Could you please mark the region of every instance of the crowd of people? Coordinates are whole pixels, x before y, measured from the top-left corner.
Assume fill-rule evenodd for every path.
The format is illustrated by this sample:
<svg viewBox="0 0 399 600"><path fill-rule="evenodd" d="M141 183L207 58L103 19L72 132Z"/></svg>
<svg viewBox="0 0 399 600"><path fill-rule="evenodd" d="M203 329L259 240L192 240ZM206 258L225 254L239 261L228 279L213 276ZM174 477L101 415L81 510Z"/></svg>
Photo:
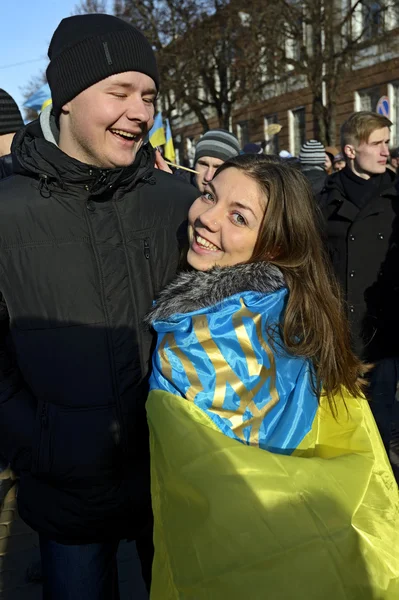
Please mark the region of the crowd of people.
<svg viewBox="0 0 399 600"><path fill-rule="evenodd" d="M388 457L396 416L399 360L398 189L396 172L399 152L389 150L391 120L372 112L354 112L341 127L340 150L308 139L296 159L286 151L268 156L266 145L248 144L242 150L235 135L222 129L209 130L197 142L192 170L171 169L147 141L161 79L152 47L140 30L113 16L95 13L64 18L51 38L47 75L53 102L25 127L15 102L0 89L0 409L0 469L10 464L19 479L18 508L22 519L39 534L44 600L118 600L117 552L121 539L135 540L147 589L153 600L250 598L369 599L394 600L399 594L399 492Z"/></svg>

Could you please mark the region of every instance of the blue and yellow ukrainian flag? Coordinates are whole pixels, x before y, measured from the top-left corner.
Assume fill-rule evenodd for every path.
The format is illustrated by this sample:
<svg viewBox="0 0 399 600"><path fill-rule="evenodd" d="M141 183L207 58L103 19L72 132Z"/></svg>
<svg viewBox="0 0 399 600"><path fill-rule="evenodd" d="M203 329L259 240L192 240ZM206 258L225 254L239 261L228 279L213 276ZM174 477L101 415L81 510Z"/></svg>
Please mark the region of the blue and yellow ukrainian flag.
<svg viewBox="0 0 399 600"><path fill-rule="evenodd" d="M286 358L267 344L263 316L280 313L283 291L260 299L251 296L224 301L220 310L209 307L153 323L158 335L150 393L147 403L151 450L151 473L155 550L151 600L397 600L399 596L399 491L366 399L344 394L336 398L337 412L334 416L325 399L313 402L304 371L295 359Z"/></svg>
<svg viewBox="0 0 399 600"><path fill-rule="evenodd" d="M164 151L164 155L166 159L174 163L175 161L175 152L172 135L170 126L169 119L166 119L166 139Z"/></svg>
<svg viewBox="0 0 399 600"><path fill-rule="evenodd" d="M50 88L49 88L48 84L45 84L37 90L32 96L28 98L24 104L24 107L32 109L39 113L45 109L48 105L52 103L51 94Z"/></svg>
<svg viewBox="0 0 399 600"><path fill-rule="evenodd" d="M151 600L261 600L268 598L275 600L397 600L399 596L399 522L397 488L374 422L365 400L346 397L348 415L343 409L336 421L326 407L321 407L313 427L309 448L290 456L273 453L241 443L222 434L211 419L194 404L163 391L150 392L147 409L151 433L151 467L155 554L151 592Z"/></svg>
<svg viewBox="0 0 399 600"><path fill-rule="evenodd" d="M163 124L162 113L160 112L155 116L154 124L149 133L149 140L151 144L154 148L161 145L164 145L166 141L164 128Z"/></svg>

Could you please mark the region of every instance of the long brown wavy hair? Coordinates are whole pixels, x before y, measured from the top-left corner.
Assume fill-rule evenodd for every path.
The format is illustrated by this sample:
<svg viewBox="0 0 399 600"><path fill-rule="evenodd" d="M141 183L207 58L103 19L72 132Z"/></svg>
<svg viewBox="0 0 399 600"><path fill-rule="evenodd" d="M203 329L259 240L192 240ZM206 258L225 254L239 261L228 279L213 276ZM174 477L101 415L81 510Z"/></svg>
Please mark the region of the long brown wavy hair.
<svg viewBox="0 0 399 600"><path fill-rule="evenodd" d="M367 369L351 350L349 327L344 311L340 287L332 272L329 259L324 248L320 230L321 219L308 181L296 167L285 164L279 158L259 155L241 155L227 161L218 168L215 177L221 172L230 168L238 169L256 182L267 200L264 214L251 261L266 261L275 265L283 272L289 293L284 316L279 333L285 349L291 354L311 359L314 369L314 389L318 396L326 396L332 410L336 410L334 396L346 388L351 395L358 396L362 391L362 376Z"/></svg>

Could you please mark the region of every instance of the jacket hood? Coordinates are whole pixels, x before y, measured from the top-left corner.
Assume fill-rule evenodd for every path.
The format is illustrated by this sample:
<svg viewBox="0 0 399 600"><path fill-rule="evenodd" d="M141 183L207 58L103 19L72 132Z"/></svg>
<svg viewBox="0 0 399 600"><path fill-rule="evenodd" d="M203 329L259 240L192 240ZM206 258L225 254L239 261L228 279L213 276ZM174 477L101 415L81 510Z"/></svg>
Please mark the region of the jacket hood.
<svg viewBox="0 0 399 600"><path fill-rule="evenodd" d="M156 303L145 319L148 324L156 320L165 320L175 314L187 313L215 305L227 298L239 293L252 291L264 294L272 293L284 287L285 283L283 275L279 268L269 263L263 262L243 264L228 267L215 267L208 271L189 271L181 272L174 281L161 292Z"/></svg>
<svg viewBox="0 0 399 600"><path fill-rule="evenodd" d="M57 145L59 131L51 111L43 111L41 118L34 121L18 131L14 138L12 146L14 169L14 173L27 174L44 181L51 194L51 184L64 189L74 185L86 186L92 195L100 195L110 188L114 189L120 187L132 188L141 179L150 181L155 161L155 152L149 144L144 145L138 152L135 160L130 166L113 169L103 169L83 163L64 153Z"/></svg>

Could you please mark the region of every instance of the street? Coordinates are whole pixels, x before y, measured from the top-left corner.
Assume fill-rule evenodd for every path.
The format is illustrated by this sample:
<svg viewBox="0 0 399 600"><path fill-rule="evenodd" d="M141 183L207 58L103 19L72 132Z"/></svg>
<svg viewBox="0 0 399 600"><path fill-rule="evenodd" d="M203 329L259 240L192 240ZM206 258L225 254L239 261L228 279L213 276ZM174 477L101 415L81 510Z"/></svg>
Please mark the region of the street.
<svg viewBox="0 0 399 600"><path fill-rule="evenodd" d="M7 494L0 517L0 600L42 600L42 589L40 581L40 561L37 535L18 517L16 507L16 484L14 483ZM148 596L141 578L140 569L134 543L122 542L118 554L118 562L121 600L147 600Z"/></svg>

